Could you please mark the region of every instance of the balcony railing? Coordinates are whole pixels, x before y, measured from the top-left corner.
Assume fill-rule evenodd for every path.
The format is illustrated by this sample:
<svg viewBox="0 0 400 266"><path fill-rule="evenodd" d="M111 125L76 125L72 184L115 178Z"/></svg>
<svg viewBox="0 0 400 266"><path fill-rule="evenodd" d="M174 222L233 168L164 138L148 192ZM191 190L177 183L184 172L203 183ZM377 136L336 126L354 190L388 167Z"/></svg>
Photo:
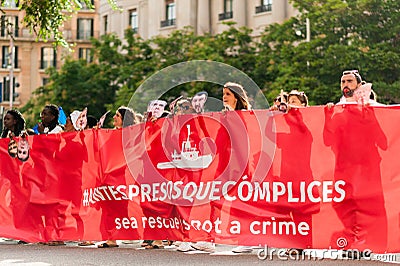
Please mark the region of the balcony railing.
<svg viewBox="0 0 400 266"><path fill-rule="evenodd" d="M166 19L168 20L161 21L160 25L161 27L165 27L172 26L176 24L176 19Z"/></svg>
<svg viewBox="0 0 400 266"><path fill-rule="evenodd" d="M219 14L219 18L220 22L222 20L230 19L233 18L233 13L231 10L230 12L226 12Z"/></svg>
<svg viewBox="0 0 400 266"><path fill-rule="evenodd" d="M268 12L272 11L272 4L267 4L269 5L265 5L257 6L255 9L255 13L258 14L256 13Z"/></svg>

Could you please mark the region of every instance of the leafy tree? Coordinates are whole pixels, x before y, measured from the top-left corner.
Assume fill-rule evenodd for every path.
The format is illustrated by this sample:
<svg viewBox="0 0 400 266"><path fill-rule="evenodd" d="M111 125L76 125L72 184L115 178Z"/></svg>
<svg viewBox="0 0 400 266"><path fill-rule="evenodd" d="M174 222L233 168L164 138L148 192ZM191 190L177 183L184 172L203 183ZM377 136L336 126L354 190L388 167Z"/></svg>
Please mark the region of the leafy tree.
<svg viewBox="0 0 400 266"><path fill-rule="evenodd" d="M313 104L323 104L329 101L337 101L340 95L340 90L338 90L341 71L348 69L358 69L365 80L376 83L375 89L383 102L390 103L396 102L398 92L394 90L396 83L399 79L399 49L397 44L399 40L400 2L392 0L387 1L371 0L354 0L350 1L334 0L322 0L318 1L310 0L293 0L292 3L300 12L299 16L292 18L280 25L274 24L267 27L259 47L259 58L270 64L259 63L255 72L260 81L268 88L270 100L279 93L280 89L289 90L297 88L306 91ZM310 21L311 27L311 42L305 42L306 22L307 17ZM266 73L263 80L262 73Z"/></svg>
<svg viewBox="0 0 400 266"><path fill-rule="evenodd" d="M97 64L89 64L83 60L74 61L68 59L59 71L53 68L48 70L51 82L44 86L37 89L30 100L21 110L26 118L29 126L33 126L36 122L42 109L46 104L51 103L62 106L66 114L70 113L74 110L81 110L85 107L88 107L88 113L96 117L100 117L106 110L106 104L114 103L115 97L115 93L119 86L110 83L110 76L102 70L101 66Z"/></svg>
<svg viewBox="0 0 400 266"><path fill-rule="evenodd" d="M23 114L24 117L26 121L27 127L32 127L37 123L40 118L40 114L44 106L49 103L52 103L53 93L51 89L47 86L41 86L34 91L31 98L20 110Z"/></svg>
<svg viewBox="0 0 400 266"><path fill-rule="evenodd" d="M55 1L35 0L20 0L18 3L18 9L25 11L25 14L22 23L34 33L36 34L37 38L46 40L54 38L56 44L60 44L64 46L68 46L61 29L65 20L69 18L71 13L78 11L82 8L82 4L92 8L91 0L59 0ZM116 0L107 0L112 8L117 9ZM0 11L3 12L3 8L7 1L1 1Z"/></svg>
<svg viewBox="0 0 400 266"><path fill-rule="evenodd" d="M67 107L83 107L84 97L74 97L78 95L91 95L89 102L89 109L99 113L106 109L110 110L129 103L129 99L148 78L158 71L178 63L193 60L210 60L228 64L248 74L263 90L268 99L272 100L282 90L289 91L293 89L305 90L312 104L324 104L330 101L336 102L340 96L339 83L342 70L359 69L364 79L374 83L374 88L383 103L399 103L398 86L400 82L399 53L400 2L392 0L354 0L350 1L334 0L293 0L292 2L300 13L281 24L270 24L258 39L253 38L251 30L246 28L235 28L234 24L228 24L228 29L220 34L196 36L191 28L175 31L168 36L158 36L145 41L131 30L126 31L124 41L112 34L93 41L96 64L89 64L68 62L68 66L56 73L52 72L49 85L40 88L28 106L42 105L47 101L63 104ZM161 97L169 102L181 94L190 96L201 90L207 90L211 97L221 98L221 85L204 82L189 82L178 86ZM182 74L171 76L167 73L164 77L152 81L151 85L155 88L166 88L174 80L174 84L185 81L186 70L182 70ZM151 94L152 89L142 93L133 109L144 110L148 100L160 95ZM310 19L311 31L310 42L306 41L306 19ZM218 72L209 71L203 78L218 80ZM228 81L221 79L220 84ZM230 81L236 81L233 75ZM34 107L32 113L38 113ZM198 70L191 70L196 74Z"/></svg>

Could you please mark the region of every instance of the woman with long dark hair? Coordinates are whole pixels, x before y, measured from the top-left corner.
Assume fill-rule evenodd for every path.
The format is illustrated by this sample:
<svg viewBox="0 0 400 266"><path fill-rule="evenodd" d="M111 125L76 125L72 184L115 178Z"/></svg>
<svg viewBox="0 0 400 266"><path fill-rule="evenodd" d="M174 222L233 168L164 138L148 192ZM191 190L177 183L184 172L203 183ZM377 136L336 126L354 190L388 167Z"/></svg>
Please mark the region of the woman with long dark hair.
<svg viewBox="0 0 400 266"><path fill-rule="evenodd" d="M230 82L228 82L224 84L223 91L223 106L229 110L250 110L251 106L249 102L247 94L242 85L236 83Z"/></svg>
<svg viewBox="0 0 400 266"><path fill-rule="evenodd" d="M9 109L6 113L3 120L3 131L1 137L2 138L10 137L11 138L20 136L23 131L24 131L25 127L25 120L22 115L18 110L14 109Z"/></svg>

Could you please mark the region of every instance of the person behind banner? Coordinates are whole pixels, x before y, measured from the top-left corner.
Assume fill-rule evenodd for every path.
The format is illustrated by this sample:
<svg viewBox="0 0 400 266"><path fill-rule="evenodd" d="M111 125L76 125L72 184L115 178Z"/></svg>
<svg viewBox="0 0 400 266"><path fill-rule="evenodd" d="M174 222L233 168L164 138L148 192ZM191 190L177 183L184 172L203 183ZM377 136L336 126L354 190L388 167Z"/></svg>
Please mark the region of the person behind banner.
<svg viewBox="0 0 400 266"><path fill-rule="evenodd" d="M126 127L132 125L136 123L135 115L134 111L130 108L128 107L122 106L118 108L114 116L113 117L113 123L114 129L118 129L124 127Z"/></svg>
<svg viewBox="0 0 400 266"><path fill-rule="evenodd" d="M56 105L52 104L47 104L44 108L41 113L41 118L42 122L38 126L38 130L40 134L55 134L63 132L63 128L59 124L59 109ZM53 206L48 209L55 209L51 210L47 213L46 221L52 221L45 224L49 224L57 229L61 224L66 222L60 217L63 215L57 216L66 211L65 207L61 204L58 206ZM64 241L56 241L52 240L46 243L51 246L65 245Z"/></svg>
<svg viewBox="0 0 400 266"><path fill-rule="evenodd" d="M334 209L344 228L343 230L332 234L331 243L333 248L363 250L367 249L383 251L387 244L387 218L380 171L381 157L379 150L388 150L387 139L375 116L374 108L361 108L351 106L347 108L325 108L325 123L323 133L324 144L331 147L335 157L334 179L344 181L345 198L339 202L332 203ZM356 90L362 86L356 84L356 75L347 73L345 82L342 77L341 83L342 91L347 83L347 79L353 79L348 87ZM338 247L338 239L344 239L348 244L344 247ZM360 93L356 98L362 101L361 96L365 93ZM368 85L364 88L368 94Z"/></svg>
<svg viewBox="0 0 400 266"><path fill-rule="evenodd" d="M354 97L354 92L362 85L363 81L361 75L360 75L358 70L345 70L347 71L343 71L340 83L341 87L342 96L338 104L355 103L356 103L356 101Z"/></svg>
<svg viewBox="0 0 400 266"><path fill-rule="evenodd" d="M41 122L38 123L37 131L38 129L39 134L50 134L59 133L63 132L63 128L59 125L58 119L59 115L59 110L57 106L53 104L49 104L44 107L44 108L41 113Z"/></svg>
<svg viewBox="0 0 400 266"><path fill-rule="evenodd" d="M58 179L58 169L52 168L46 168L45 164L46 160L55 160L61 140L58 138L38 138L33 140L31 148L32 152L30 156L32 163L27 164L27 169L23 176L27 185L31 190L28 208L26 212L31 216L27 219L38 227L42 229L39 233L46 241L46 245L53 246L65 245L64 241L59 240L62 236L64 230L67 230L65 213L68 208L68 202L60 200L58 193L60 191L61 185ZM56 134L64 131L58 123L59 117L59 110L57 106L53 104L48 104L43 109L41 113L42 122L38 123L38 132L41 134ZM45 174L36 171L36 169L47 169Z"/></svg>
<svg viewBox="0 0 400 266"><path fill-rule="evenodd" d="M251 108L247 94L242 85L232 82L228 82L224 84L223 91L223 104L226 110L250 110Z"/></svg>
<svg viewBox="0 0 400 266"><path fill-rule="evenodd" d="M305 182L306 186L314 181L313 174L310 166L311 148L313 141L313 136L305 123L304 123L302 114L298 109L304 108L308 107L308 97L303 91L293 90L288 94L288 113L283 117L290 130L289 133L278 132L276 136L278 147L281 151L282 156L281 161L279 182L291 182L296 183L301 182ZM319 203L311 202L308 198L303 202L297 202L293 204L285 203L286 204L279 203L278 212L289 213L296 225L301 222L309 224L310 229L307 235L301 235L299 234L291 236L290 240L297 248L291 248L287 250L287 254L294 255L298 255L304 252L305 247L309 248L312 247L312 215L318 213L320 208ZM294 197L300 197L301 193L298 189L294 188L292 193ZM320 192L315 188L312 192L314 197L318 197Z"/></svg>
<svg viewBox="0 0 400 266"><path fill-rule="evenodd" d="M9 138L8 149L8 153L12 158L16 158L20 159L19 154L18 146L21 141L17 143L14 137L18 137L24 134L25 128L25 120L22 115L18 110L14 109L9 109L6 113L3 119L3 129L2 133L1 138ZM10 206L14 206L14 202L17 197L12 192L12 198ZM14 218L16 220L20 217L14 213ZM15 209L20 209L17 206ZM12 211L14 212L14 207Z"/></svg>
<svg viewBox="0 0 400 266"><path fill-rule="evenodd" d="M228 82L223 85L222 91L222 100L224 108L223 112L227 111L240 110L250 110L251 106L248 99L247 93L244 89L242 85L232 82ZM193 249L208 252L215 252L215 243L208 241L198 241L200 242L193 243L189 246ZM218 216L217 211L218 208L211 203L211 216ZM178 247L180 251L188 251L191 249L183 244L183 246Z"/></svg>
<svg viewBox="0 0 400 266"><path fill-rule="evenodd" d="M2 138L9 138L10 140L8 146L8 152L10 156L14 158L17 157L18 151L18 144L14 138L14 137L18 137L22 135L25 129L25 120L22 115L18 110L14 109L9 109L6 113L3 120L3 131L1 137Z"/></svg>
<svg viewBox="0 0 400 266"><path fill-rule="evenodd" d="M105 228L107 234L112 234L115 228L109 226L113 224L116 217L127 216L127 212L128 204L126 201L116 202L109 201L108 204L105 200L102 205L103 212L102 213L102 220L106 224L107 228ZM135 115L134 111L130 108L125 106L120 106L116 111L113 117L113 123L114 129L119 129L130 126L135 124ZM109 239L104 242L99 244L97 247L100 248L110 248L119 247L116 240ZM90 246L91 242L88 242Z"/></svg>
<svg viewBox="0 0 400 266"><path fill-rule="evenodd" d="M21 134L25 129L25 120L22 115L19 111L15 109L12 109L7 111L4 117L3 122L3 129L2 133L1 138L6 138L11 136L16 137L20 136Z"/></svg>
<svg viewBox="0 0 400 266"><path fill-rule="evenodd" d="M304 107L308 107L308 98L306 94L303 91L293 90L288 94L288 106L291 107L295 108Z"/></svg>

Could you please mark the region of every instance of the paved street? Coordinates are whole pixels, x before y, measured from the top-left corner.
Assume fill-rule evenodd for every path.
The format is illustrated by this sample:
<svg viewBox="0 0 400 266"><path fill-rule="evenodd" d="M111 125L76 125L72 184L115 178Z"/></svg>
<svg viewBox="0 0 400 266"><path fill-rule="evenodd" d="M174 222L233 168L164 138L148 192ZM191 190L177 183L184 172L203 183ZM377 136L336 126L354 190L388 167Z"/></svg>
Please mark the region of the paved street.
<svg viewBox="0 0 400 266"><path fill-rule="evenodd" d="M76 243L72 242L68 242L66 246L58 246L54 247L36 244L20 245L16 241L0 240L0 266L7 265L15 266L24 265L42 266L59 265L194 265L198 266L203 265L251 265L255 264L260 265L272 264L277 265L311 265L353 265L392 265L387 263L374 260L358 260L318 258L305 258L296 260L274 256L263 260L259 259L255 250L252 254L242 254L236 255L230 251L232 247L223 245L217 245L216 252L212 254L205 253L197 251L186 253L181 253L170 247L158 250L142 250L138 241L134 244L120 244L119 248L98 249L94 246L90 247L78 247ZM395 263L400 263L400 254L396 254L382 259L396 260ZM378 259L374 254L373 258Z"/></svg>

